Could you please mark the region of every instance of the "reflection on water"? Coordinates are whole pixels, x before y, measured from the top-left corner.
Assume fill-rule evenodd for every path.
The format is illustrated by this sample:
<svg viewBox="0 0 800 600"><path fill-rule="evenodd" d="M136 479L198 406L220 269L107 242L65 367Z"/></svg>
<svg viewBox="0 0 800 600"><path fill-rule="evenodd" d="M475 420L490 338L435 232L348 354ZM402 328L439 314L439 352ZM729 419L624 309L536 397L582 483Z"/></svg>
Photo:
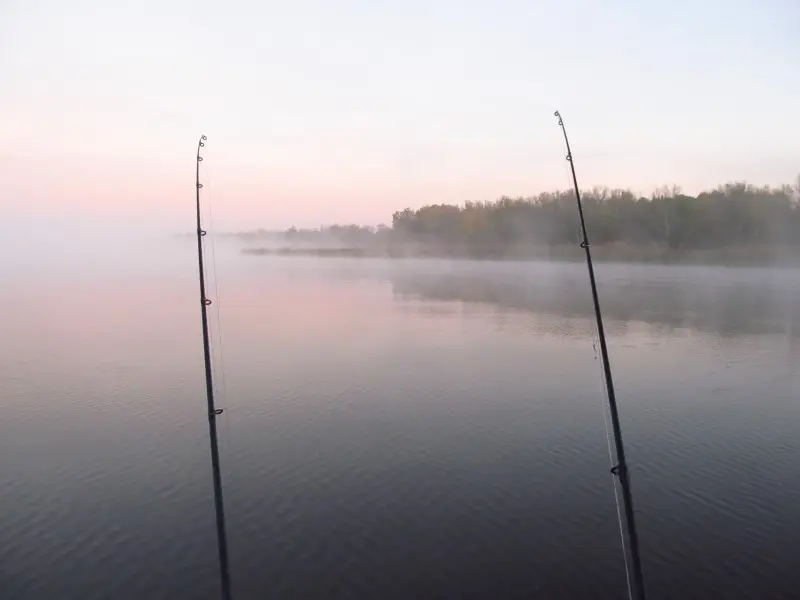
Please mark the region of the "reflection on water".
<svg viewBox="0 0 800 600"><path fill-rule="evenodd" d="M236 598L621 598L625 588L602 412L602 378L592 345L592 309L583 265L470 262L237 258L221 265L219 281L224 358L215 344L217 387L225 412L220 433ZM213 520L194 264L187 260L182 270L62 283L28 282L2 291L1 328L14 343L0 347L0 395L4 400L0 461L0 570L5 598L215 598L217 593ZM651 598L789 598L794 594L794 557L800 548L793 526L800 489L794 299L800 278L789 271L602 266L598 270L631 469Z"/></svg>
<svg viewBox="0 0 800 600"><path fill-rule="evenodd" d="M746 271L744 276L739 270L676 268L669 278L664 276L665 267L650 267L654 274L642 272L642 279L623 277L629 267L601 265L599 269L601 302L605 320L625 323L635 321L652 325L660 333L668 334L677 329L688 329L728 336L743 334L782 334L792 337L800 336L800 273L788 270ZM499 309L548 314L566 319L594 318L585 269L578 265L565 266L557 278L543 265L509 268L503 265L487 272L456 268L448 272L418 274L402 272L392 276L393 291L400 298L487 304Z"/></svg>

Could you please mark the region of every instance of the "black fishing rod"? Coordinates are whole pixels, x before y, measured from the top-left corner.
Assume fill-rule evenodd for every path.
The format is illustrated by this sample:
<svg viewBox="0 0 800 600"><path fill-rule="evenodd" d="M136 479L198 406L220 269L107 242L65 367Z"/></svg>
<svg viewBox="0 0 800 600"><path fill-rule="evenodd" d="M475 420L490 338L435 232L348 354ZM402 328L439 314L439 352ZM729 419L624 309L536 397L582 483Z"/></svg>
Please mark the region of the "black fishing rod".
<svg viewBox="0 0 800 600"><path fill-rule="evenodd" d="M617 458L617 465L611 468L611 473L619 478L623 499L625 518L629 541L629 550L632 578L629 584L633 597L638 600L645 600L646 596L634 512L629 473L627 466L615 393L598 295L592 259L574 163L566 130L560 113L556 110L555 115L562 130L567 150L566 159L570 164L580 221L582 237L581 246L585 251L601 353L602 362L607 392Z"/></svg>
<svg viewBox="0 0 800 600"><path fill-rule="evenodd" d="M222 487L216 419L224 410L215 407L208 326L207 306L211 304L211 300L206 296L202 238L208 233L201 227L200 189L203 187L199 177L199 166L203 158L200 153L207 137L203 134L198 143L196 162L196 206L200 296L201 306L203 341L210 444L213 480L218 552L220 569L222 600L232 600L231 589Z"/></svg>

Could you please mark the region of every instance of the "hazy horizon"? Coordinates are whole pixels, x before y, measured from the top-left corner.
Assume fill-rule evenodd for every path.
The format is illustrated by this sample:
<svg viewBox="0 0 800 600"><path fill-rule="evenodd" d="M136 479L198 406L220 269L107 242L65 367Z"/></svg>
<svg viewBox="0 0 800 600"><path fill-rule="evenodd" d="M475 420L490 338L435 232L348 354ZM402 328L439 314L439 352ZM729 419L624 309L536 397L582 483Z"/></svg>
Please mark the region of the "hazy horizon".
<svg viewBox="0 0 800 600"><path fill-rule="evenodd" d="M800 486L800 188L763 190L800 182L800 1L503 0L499 2L175 0L133 2L0 0L0 326L10 341L1 347L0 572L4 600L74 599L183 600L218 597L228 567L236 600L244 598L565 598L624 598L631 553L632 504L610 472L630 473L647 590L664 598L787 598L796 595L796 515ZM566 121L585 205L587 237L579 237L580 223L557 109ZM204 238L195 239L195 153L200 135L208 136L200 166ZM673 184L692 197L730 182L749 182L695 199L671 192ZM331 224L392 225L389 230L348 227L302 232ZM609 427L609 397L619 400L619 419ZM259 230L283 232L275 236L218 234Z"/></svg>
<svg viewBox="0 0 800 600"><path fill-rule="evenodd" d="M8 230L41 231L43 219L61 229L126 228L168 233L191 230L195 144L200 134L207 134L203 179L219 231L344 223L385 224L394 210L431 203L493 200L502 195L521 196L570 186L563 144L553 111L560 109L570 130L581 186L629 187L644 195L663 184L678 184L689 194L732 180L774 185L793 182L800 168L797 144L800 48L794 29L800 6L788 0L668 4L576 0L531 4L515 0L498 4L346 2L334 6L319 2L278 3L144 2L124 7L91 0L67 5L45 0L37 3L5 2L0 10L0 72L6 85L0 91L0 175Z"/></svg>

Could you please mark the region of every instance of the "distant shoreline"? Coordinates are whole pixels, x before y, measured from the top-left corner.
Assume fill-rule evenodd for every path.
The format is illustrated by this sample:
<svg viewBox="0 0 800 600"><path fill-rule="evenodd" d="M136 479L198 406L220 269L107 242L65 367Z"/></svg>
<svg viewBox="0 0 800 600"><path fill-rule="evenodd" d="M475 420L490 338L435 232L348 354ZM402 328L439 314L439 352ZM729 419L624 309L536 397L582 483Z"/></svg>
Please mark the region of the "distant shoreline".
<svg viewBox="0 0 800 600"><path fill-rule="evenodd" d="M452 248L435 248L415 246L384 247L378 248L356 247L259 247L241 249L243 254L259 256L334 258L432 259L470 260L481 261L506 261L510 262L548 260L568 262L579 262L585 259L584 251L577 245L567 246L517 248L503 251L470 252ZM671 250L658 247L641 247L629 245L609 245L592 246L592 255L597 261L647 264L772 267L776 266L789 267L800 266L800 247L733 247L703 250Z"/></svg>

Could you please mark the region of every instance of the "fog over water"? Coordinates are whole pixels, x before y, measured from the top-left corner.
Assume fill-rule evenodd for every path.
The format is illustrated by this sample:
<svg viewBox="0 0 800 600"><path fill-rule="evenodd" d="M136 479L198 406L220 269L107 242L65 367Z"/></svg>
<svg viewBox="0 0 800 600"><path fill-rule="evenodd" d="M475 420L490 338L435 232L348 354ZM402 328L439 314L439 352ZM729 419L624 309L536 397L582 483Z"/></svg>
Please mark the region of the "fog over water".
<svg viewBox="0 0 800 600"><path fill-rule="evenodd" d="M606 418L606 396L576 207L579 189L591 241L633 487L648 597L655 600L800 598L798 511L800 504L800 153L798 0L723 3L572 0L485 2L139 0L135 2L0 0L0 557L0 600L214 600L220 597L195 232L196 193L203 215L211 344L234 600L623 599L628 592Z"/></svg>
<svg viewBox="0 0 800 600"><path fill-rule="evenodd" d="M217 238L209 284L220 295L211 312L216 382L223 413L220 430L234 588L237 598L621 598L626 589L602 409L604 398L585 265L580 263L286 258L241 255L237 246ZM142 226L78 229L54 222L5 238L0 323L7 341L0 349L0 444L0 577L8 600L48 598L216 598L218 586L194 242ZM650 598L794 598L799 540L794 526L800 491L800 408L797 404L800 272L791 270L598 264L597 269L633 485Z"/></svg>

